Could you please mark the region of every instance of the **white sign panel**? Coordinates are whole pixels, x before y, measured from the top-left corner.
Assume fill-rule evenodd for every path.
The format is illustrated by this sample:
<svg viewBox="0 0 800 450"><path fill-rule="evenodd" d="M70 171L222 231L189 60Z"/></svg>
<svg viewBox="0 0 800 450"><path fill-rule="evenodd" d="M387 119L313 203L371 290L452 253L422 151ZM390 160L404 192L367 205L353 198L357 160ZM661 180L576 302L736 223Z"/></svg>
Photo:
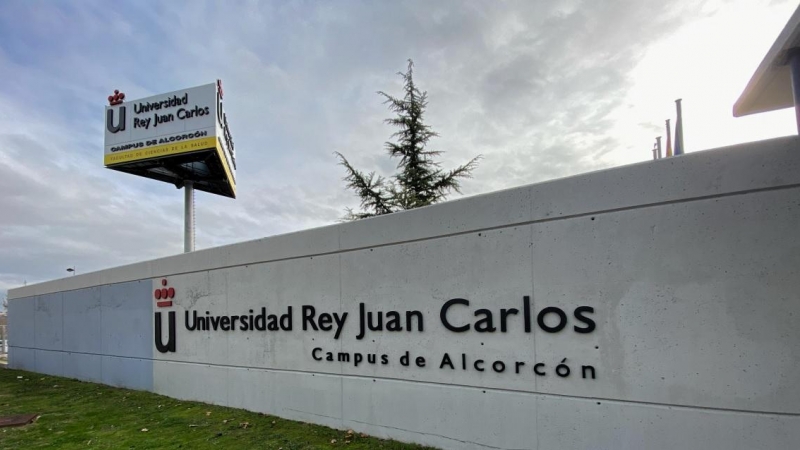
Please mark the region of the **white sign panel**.
<svg viewBox="0 0 800 450"><path fill-rule="evenodd" d="M109 98L110 106L106 106L105 119L104 165L113 166L139 161L155 159L216 148L223 163L231 183L235 183L235 156L232 140L222 106L222 84L218 82L131 101L124 101L124 95L117 92Z"/></svg>

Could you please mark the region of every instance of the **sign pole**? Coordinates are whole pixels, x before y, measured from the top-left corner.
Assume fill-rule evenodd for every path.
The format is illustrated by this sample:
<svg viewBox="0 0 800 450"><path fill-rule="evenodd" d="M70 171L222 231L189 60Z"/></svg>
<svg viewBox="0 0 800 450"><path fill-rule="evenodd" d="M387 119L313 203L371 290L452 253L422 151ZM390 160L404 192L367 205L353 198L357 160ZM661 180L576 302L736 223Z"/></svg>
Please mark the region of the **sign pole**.
<svg viewBox="0 0 800 450"><path fill-rule="evenodd" d="M194 194L193 181L184 181L185 198L184 237L184 252L186 253L194 251L195 245L194 241L195 235Z"/></svg>

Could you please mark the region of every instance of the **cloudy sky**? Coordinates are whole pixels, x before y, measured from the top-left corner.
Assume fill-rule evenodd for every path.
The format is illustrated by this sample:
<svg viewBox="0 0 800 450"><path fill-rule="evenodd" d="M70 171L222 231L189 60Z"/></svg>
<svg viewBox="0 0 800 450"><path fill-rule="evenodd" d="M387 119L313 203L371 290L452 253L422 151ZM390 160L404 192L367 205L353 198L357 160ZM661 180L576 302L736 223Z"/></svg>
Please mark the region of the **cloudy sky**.
<svg viewBox="0 0 800 450"><path fill-rule="evenodd" d="M0 297L10 287L66 276L66 267L76 267L79 273L182 252L182 193L173 186L102 168L104 109L107 96L118 88L134 99L223 79L226 109L238 152L238 200L197 194L198 249L334 223L359 201L344 188L333 151L343 152L357 167L389 174L396 164L384 155L383 145L393 130L381 121L389 115L375 91L398 93L402 83L396 75L411 57L416 63L415 80L431 97L427 120L441 136L432 145L443 152L445 168L482 153L484 157L472 180L464 183L463 195L472 195L649 159L654 136L663 134L664 119L674 116L674 99L683 97L687 152L795 133L792 110L733 120L730 109L759 62L798 4L796 0L607 0L335 2L179 1L53 1L5 0L0 3Z"/></svg>

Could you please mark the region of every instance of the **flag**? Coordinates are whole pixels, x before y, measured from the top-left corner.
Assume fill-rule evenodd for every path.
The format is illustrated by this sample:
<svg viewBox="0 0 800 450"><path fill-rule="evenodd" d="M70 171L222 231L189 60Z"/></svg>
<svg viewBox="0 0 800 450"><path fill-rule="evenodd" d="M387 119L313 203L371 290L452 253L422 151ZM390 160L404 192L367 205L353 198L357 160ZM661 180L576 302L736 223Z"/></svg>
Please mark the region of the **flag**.
<svg viewBox="0 0 800 450"><path fill-rule="evenodd" d="M671 138L671 134L670 119L666 119L666 134L667 138L666 145L666 157L670 157L673 156L672 149Z"/></svg>
<svg viewBox="0 0 800 450"><path fill-rule="evenodd" d="M675 133L675 149L674 153L676 156L684 154L683 132L682 127L682 121L681 98L676 100L677 115Z"/></svg>

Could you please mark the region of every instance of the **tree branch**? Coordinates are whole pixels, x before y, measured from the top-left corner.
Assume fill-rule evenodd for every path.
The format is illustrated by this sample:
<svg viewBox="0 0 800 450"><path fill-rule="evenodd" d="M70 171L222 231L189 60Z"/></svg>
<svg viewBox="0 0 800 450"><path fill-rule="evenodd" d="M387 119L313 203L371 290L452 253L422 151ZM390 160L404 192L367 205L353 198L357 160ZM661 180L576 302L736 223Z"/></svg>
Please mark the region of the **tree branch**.
<svg viewBox="0 0 800 450"><path fill-rule="evenodd" d="M452 189L459 193L461 192L459 179L464 178L471 178L471 173L477 166L479 160L482 159L482 155L478 155L467 163L449 171L435 182L432 187L432 190L438 194L439 198L444 198L447 190Z"/></svg>
<svg viewBox="0 0 800 450"><path fill-rule="evenodd" d="M371 212L365 213L353 214L352 211L348 211L348 216L359 218L364 214L369 214L366 216L386 214L393 212L390 201L391 197L387 196L383 188L386 180L380 176L376 176L374 171L366 174L355 169L341 153L335 151L335 155L340 159L340 164L346 168L347 176L343 178L347 183L348 188L355 190L361 199L361 207Z"/></svg>

